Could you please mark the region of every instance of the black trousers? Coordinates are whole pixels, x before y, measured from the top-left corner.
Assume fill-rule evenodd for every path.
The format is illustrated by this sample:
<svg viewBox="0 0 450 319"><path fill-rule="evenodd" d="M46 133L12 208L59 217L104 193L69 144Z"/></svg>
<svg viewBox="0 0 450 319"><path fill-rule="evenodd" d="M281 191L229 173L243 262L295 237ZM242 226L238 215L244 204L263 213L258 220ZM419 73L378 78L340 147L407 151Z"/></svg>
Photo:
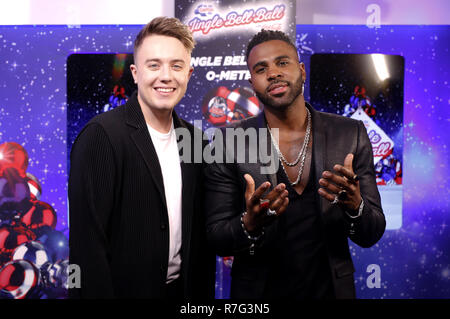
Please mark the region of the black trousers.
<svg viewBox="0 0 450 319"><path fill-rule="evenodd" d="M166 300L174 300L181 301L183 298L183 283L181 277L180 277L167 284L166 285Z"/></svg>

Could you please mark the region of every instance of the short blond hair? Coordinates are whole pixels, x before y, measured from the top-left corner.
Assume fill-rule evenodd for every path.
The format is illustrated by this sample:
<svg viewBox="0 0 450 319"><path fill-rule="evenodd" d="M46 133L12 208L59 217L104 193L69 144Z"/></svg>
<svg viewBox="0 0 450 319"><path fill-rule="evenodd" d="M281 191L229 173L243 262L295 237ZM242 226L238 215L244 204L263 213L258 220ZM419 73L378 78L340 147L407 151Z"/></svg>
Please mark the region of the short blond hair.
<svg viewBox="0 0 450 319"><path fill-rule="evenodd" d="M195 41L192 33L188 27L182 23L179 19L170 17L159 17L155 18L142 28L136 37L134 44L134 54L141 45L144 39L149 36L154 34L157 35L162 35L166 36L173 37L181 41L185 48L191 53L195 46Z"/></svg>

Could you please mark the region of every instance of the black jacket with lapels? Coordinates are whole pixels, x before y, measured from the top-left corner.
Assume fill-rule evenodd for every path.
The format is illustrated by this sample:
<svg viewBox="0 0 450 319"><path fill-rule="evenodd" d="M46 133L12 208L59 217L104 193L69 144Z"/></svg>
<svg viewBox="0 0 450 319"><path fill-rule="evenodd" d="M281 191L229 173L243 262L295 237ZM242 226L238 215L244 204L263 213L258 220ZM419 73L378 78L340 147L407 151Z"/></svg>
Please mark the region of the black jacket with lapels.
<svg viewBox="0 0 450 319"><path fill-rule="evenodd" d="M327 200L318 196L318 207L326 243L326 249L336 298L355 298L354 275L354 267L349 250L348 239L363 247L371 247L383 236L386 224L376 183L371 145L365 128L362 122L336 115L316 111L307 103L312 116L314 174L317 178L314 182L315 193L319 187L318 181L324 170L332 171L335 164L343 164L345 156L349 153L354 153L353 170L360 178L359 182L362 197L365 203L362 216L352 220L339 205L333 205ZM270 271L270 261L276 256L274 252L278 223L278 219L265 229L265 233L252 249L252 242L245 234L241 225L241 215L245 208L244 196L246 184L244 174L249 173L255 181L256 188L268 180L273 186L278 184L276 175L277 169L265 172L260 169L266 166L267 160L250 161L249 149L255 149L254 145L245 144L244 162L237 159L239 148L235 146L232 153L223 140L224 150L229 159L224 158L224 163L213 163L206 166L205 175L205 208L207 216L208 238L219 256L234 256L232 271L231 298L259 298L263 296L267 278ZM258 130L258 148L267 143L266 149L271 149L274 156L272 163L279 161L270 139L263 140L263 132L267 136L265 116L262 114L242 121L231 126L244 129L254 128ZM222 136L226 136L226 130L222 130ZM220 147L214 147L217 152ZM258 149L257 154L262 155Z"/></svg>
<svg viewBox="0 0 450 319"><path fill-rule="evenodd" d="M92 119L79 134L72 148L69 183L70 231L70 263L79 265L81 269L81 289L70 289L70 297L95 298L135 297L140 298L163 298L169 258L169 224L163 180L160 164L135 92L127 103ZM205 223L202 207L203 190L202 163L181 162L182 182L182 223L181 274L185 298L214 298L215 255L206 249ZM194 126L180 119L173 111L174 128L186 128L194 137Z"/></svg>

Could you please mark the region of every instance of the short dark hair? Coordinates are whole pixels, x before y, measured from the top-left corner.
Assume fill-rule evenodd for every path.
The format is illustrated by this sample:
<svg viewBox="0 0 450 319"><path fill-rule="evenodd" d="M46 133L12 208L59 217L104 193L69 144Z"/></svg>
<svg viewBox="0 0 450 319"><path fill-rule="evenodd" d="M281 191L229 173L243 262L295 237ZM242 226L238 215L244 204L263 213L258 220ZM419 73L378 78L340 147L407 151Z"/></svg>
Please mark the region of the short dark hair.
<svg viewBox="0 0 450 319"><path fill-rule="evenodd" d="M247 45L246 56L247 61L248 57L251 50L256 46L262 43L273 40L278 40L283 41L293 47L296 52L297 52L297 48L296 47L291 40L285 33L281 31L277 31L269 30L262 29L261 31L254 35Z"/></svg>
<svg viewBox="0 0 450 319"><path fill-rule="evenodd" d="M170 17L158 17L155 18L142 28L136 37L134 44L134 53L139 48L145 38L154 34L157 35L162 35L166 36L173 37L181 41L186 49L191 53L195 46L195 41L192 34L191 30L178 19Z"/></svg>

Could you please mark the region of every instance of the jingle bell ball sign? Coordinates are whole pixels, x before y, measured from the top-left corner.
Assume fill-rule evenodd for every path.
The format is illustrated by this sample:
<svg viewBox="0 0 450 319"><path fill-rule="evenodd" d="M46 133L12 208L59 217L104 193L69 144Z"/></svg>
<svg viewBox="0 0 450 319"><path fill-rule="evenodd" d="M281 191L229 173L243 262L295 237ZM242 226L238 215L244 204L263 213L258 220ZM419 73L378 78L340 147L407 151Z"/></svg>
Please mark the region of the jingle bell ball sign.
<svg viewBox="0 0 450 319"><path fill-rule="evenodd" d="M197 44L192 54L191 65L194 69L187 93L176 109L179 115L190 120L197 120L202 119L203 128L223 126L248 117L256 115L260 112L262 106L255 97L248 81L250 74L247 67L245 54L248 42L257 33L263 29L284 31L295 42L296 27L295 16L295 2L291 1L185 1L176 1L176 17L188 26L193 34ZM184 114L184 109L191 109L197 108L198 117L192 118L192 112Z"/></svg>
<svg viewBox="0 0 450 319"><path fill-rule="evenodd" d="M362 121L366 128L372 147L373 151L374 163L375 164L382 159L387 157L388 155L392 153L394 146L394 142L362 109L363 108L358 108L351 118Z"/></svg>
<svg viewBox="0 0 450 319"><path fill-rule="evenodd" d="M221 32L242 32L243 29L248 26L255 31L262 28L269 29L281 30L287 7L283 4L277 4L271 7L268 2L266 6L262 6L256 9L253 8L253 5L249 5L247 8L236 11L227 9L223 10L214 9L214 5L198 4L193 11L194 17L186 23L193 33L200 32L206 36L215 33L210 31L215 30L216 36Z"/></svg>

